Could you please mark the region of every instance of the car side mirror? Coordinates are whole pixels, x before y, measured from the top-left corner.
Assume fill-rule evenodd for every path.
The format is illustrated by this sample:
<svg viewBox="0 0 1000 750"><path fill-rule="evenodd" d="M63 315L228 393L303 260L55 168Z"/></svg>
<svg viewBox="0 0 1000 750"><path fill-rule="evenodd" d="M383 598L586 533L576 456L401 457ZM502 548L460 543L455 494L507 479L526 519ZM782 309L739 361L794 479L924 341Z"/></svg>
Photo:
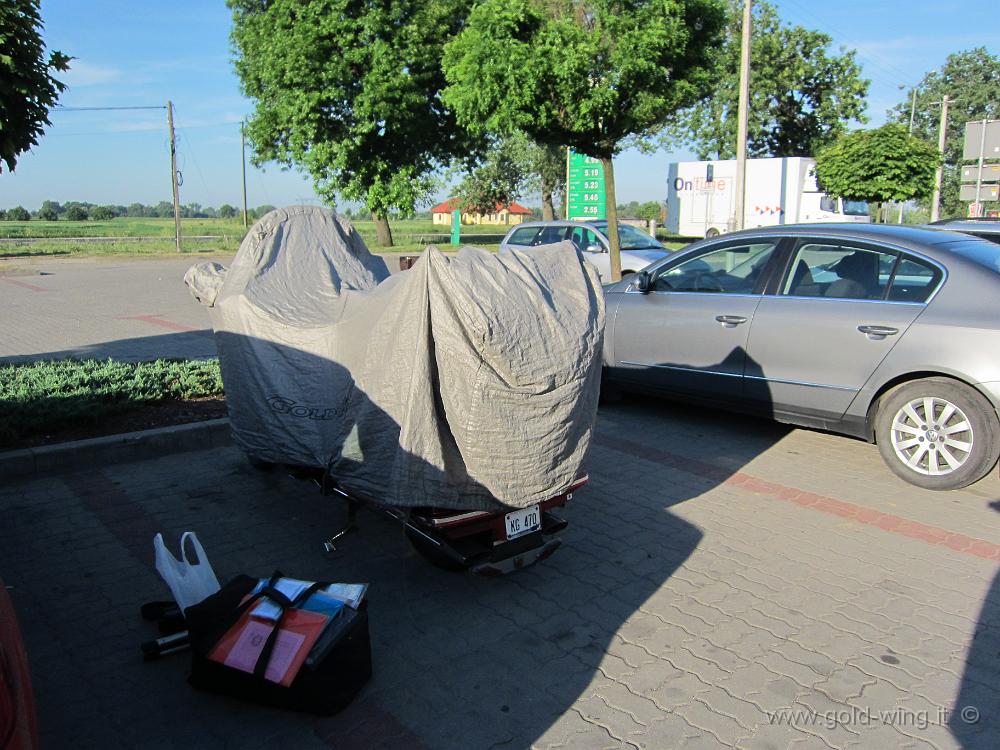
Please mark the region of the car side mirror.
<svg viewBox="0 0 1000 750"><path fill-rule="evenodd" d="M643 294L648 294L652 288L652 278L649 272L645 271L641 271L634 276L633 284L636 290Z"/></svg>
<svg viewBox="0 0 1000 750"><path fill-rule="evenodd" d="M591 244L586 247L585 252L592 253L600 253L604 252L604 248L598 244Z"/></svg>

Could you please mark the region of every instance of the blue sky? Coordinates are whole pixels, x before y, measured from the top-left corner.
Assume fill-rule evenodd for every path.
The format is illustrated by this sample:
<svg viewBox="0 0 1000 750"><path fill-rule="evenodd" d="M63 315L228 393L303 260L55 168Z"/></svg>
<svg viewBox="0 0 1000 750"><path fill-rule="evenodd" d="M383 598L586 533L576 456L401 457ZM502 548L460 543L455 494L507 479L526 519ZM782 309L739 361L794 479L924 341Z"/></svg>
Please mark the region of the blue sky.
<svg viewBox="0 0 1000 750"><path fill-rule="evenodd" d="M162 106L171 98L175 108L182 202L216 206L241 202L239 122L251 109L232 70L228 36L232 19L223 2L212 0L173 0L167 4L138 0L42 0L46 43L76 58L64 78L69 87L60 100L65 107ZM170 200L168 136L165 110L91 112L53 111L51 127L32 152L21 157L15 174L0 174L0 209L20 204L34 211L44 199L122 204ZM828 33L836 46L856 50L865 76L871 80L869 115L874 126L884 121L885 110L906 96L897 86L916 84L926 72L938 68L948 54L980 46L1000 54L1000 24L996 24L996 0L970 0L950 3L927 0L838 0L829 4L810 0L776 0L781 16L787 21ZM629 151L615 159L619 202L664 199L667 163L692 157L685 152L645 154ZM248 203L281 205L317 201L308 178L274 166L248 172Z"/></svg>

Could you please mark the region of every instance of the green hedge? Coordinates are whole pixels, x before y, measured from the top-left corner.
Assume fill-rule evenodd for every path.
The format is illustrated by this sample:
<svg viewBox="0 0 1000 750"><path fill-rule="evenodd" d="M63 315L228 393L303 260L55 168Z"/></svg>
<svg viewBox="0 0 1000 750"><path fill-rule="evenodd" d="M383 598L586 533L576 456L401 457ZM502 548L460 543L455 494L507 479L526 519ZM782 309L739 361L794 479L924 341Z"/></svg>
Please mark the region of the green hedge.
<svg viewBox="0 0 1000 750"><path fill-rule="evenodd" d="M223 394L223 386L217 360L130 362L67 359L0 366L0 447L12 446L27 438L60 429L98 424L107 416L140 408L144 405L167 400L182 400Z"/></svg>

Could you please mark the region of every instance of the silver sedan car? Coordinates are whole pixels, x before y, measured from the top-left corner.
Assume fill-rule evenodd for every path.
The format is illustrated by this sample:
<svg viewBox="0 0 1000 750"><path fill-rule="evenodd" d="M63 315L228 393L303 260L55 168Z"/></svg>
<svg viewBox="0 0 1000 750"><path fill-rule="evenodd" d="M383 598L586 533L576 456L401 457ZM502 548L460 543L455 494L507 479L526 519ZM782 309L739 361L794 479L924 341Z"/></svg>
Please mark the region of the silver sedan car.
<svg viewBox="0 0 1000 750"><path fill-rule="evenodd" d="M699 242L606 289L607 325L604 348L605 388L638 390L766 415L779 421L848 434L877 443L884 460L897 475L920 487L943 490L963 487L987 475L1000 456L1000 245L959 233L901 226L819 224L762 228Z"/></svg>
<svg viewBox="0 0 1000 750"><path fill-rule="evenodd" d="M571 240L586 260L595 266L604 284L611 279L610 267L609 242L607 231L607 222L603 220L588 222L569 220L554 220L523 223L510 230L501 243L501 250L529 247ZM668 255L670 251L647 233L626 224L619 224L621 270L623 277L631 274Z"/></svg>

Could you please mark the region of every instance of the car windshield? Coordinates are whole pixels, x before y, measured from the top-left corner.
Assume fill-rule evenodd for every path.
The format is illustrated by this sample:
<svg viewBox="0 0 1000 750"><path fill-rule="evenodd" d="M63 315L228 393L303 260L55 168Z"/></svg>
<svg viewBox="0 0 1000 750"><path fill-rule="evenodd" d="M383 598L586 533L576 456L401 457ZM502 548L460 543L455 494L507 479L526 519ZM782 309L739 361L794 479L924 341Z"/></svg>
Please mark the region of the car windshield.
<svg viewBox="0 0 1000 750"><path fill-rule="evenodd" d="M944 243L945 247L950 251L1000 274L1000 245L981 239L971 239L959 241Z"/></svg>
<svg viewBox="0 0 1000 750"><path fill-rule="evenodd" d="M665 250L664 246L648 234L630 225L620 224L618 230L621 250L638 250L642 249ZM606 238L607 236L607 223L593 224Z"/></svg>
<svg viewBox="0 0 1000 750"><path fill-rule="evenodd" d="M843 200L843 211L845 215L860 216L865 216L869 215L869 208L867 202L855 200Z"/></svg>

